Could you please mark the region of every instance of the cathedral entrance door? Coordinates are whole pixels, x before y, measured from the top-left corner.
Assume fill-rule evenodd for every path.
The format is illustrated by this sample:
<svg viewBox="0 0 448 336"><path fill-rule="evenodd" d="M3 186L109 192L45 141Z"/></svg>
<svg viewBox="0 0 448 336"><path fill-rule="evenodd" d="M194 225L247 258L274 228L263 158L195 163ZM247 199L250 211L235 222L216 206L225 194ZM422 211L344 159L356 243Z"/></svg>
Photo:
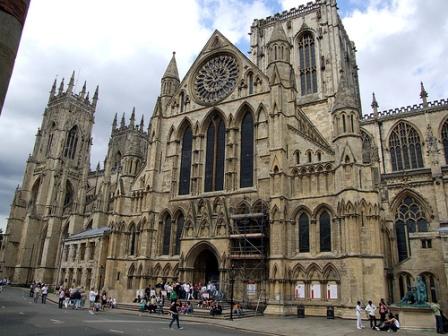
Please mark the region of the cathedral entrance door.
<svg viewBox="0 0 448 336"><path fill-rule="evenodd" d="M204 249L203 251L199 253L195 260L194 265L193 281L195 284L199 283L203 284L207 284L208 282L212 282L219 286L219 273L218 262L213 252L208 249Z"/></svg>

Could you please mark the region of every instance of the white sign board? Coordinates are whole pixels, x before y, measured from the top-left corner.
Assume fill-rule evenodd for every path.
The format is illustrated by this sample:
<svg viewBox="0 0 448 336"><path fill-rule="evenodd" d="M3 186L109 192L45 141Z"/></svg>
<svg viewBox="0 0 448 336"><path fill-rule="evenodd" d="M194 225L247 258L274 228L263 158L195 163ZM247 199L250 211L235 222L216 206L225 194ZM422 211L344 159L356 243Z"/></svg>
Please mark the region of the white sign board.
<svg viewBox="0 0 448 336"><path fill-rule="evenodd" d="M250 296L256 295L256 284L247 284L247 294Z"/></svg>
<svg viewBox="0 0 448 336"><path fill-rule="evenodd" d="M313 299L320 299L321 297L321 284L319 283L312 283L310 287L310 298Z"/></svg>
<svg viewBox="0 0 448 336"><path fill-rule="evenodd" d="M337 299L338 297L338 291L337 284L335 283L328 283L327 286L327 298L330 299Z"/></svg>

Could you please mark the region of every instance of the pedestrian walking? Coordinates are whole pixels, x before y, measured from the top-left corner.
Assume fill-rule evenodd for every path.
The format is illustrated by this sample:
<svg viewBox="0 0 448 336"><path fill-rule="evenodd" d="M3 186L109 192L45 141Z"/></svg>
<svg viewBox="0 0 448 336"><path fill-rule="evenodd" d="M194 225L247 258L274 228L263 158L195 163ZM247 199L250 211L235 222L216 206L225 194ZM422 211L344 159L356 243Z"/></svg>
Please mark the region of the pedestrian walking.
<svg viewBox="0 0 448 336"><path fill-rule="evenodd" d="M58 295L58 305L59 309L62 309L65 298L65 290L61 287L60 287Z"/></svg>
<svg viewBox="0 0 448 336"><path fill-rule="evenodd" d="M362 310L363 310L361 306L361 302L359 300L356 305L355 310L357 322L357 329L363 329L364 327L363 323L362 325L362 320L361 316Z"/></svg>
<svg viewBox="0 0 448 336"><path fill-rule="evenodd" d="M45 283L42 288L42 298L41 300L42 304L46 304L46 300L48 295L48 287Z"/></svg>
<svg viewBox="0 0 448 336"><path fill-rule="evenodd" d="M376 307L372 302L370 299L368 302L368 304L365 309L365 310L368 314L369 319L370 323L370 327L371 329L375 329L376 325Z"/></svg>
<svg viewBox="0 0 448 336"><path fill-rule="evenodd" d="M435 317L436 323L436 329L437 333L442 334L446 332L444 332L443 319L442 317L440 305L436 302L433 302L429 304L431 308Z"/></svg>
<svg viewBox="0 0 448 336"><path fill-rule="evenodd" d="M172 318L169 324L169 328L171 329L172 328L172 324L176 321L178 329L183 329L183 327L180 327L179 320L179 312L180 304L177 302L179 301L172 301L172 302L169 309L169 313L170 313Z"/></svg>

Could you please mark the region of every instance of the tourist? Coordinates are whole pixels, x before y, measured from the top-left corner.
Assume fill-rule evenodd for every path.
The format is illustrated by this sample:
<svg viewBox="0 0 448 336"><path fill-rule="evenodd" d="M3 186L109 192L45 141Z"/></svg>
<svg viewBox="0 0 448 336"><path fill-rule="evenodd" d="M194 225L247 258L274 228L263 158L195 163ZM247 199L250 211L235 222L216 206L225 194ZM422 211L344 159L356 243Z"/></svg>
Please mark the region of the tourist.
<svg viewBox="0 0 448 336"><path fill-rule="evenodd" d="M34 296L34 292L36 285L34 281L33 282L30 286L30 290L29 295L32 299Z"/></svg>
<svg viewBox="0 0 448 336"><path fill-rule="evenodd" d="M95 288L91 288L90 292L89 293L89 306L91 311L94 312L95 310L95 299L97 295L97 294L94 289Z"/></svg>
<svg viewBox="0 0 448 336"><path fill-rule="evenodd" d="M65 298L65 291L63 287L61 286L59 290L58 297L59 301L58 299L58 305L59 309L62 309Z"/></svg>
<svg viewBox="0 0 448 336"><path fill-rule="evenodd" d="M34 289L34 303L37 303L41 294L41 286L39 283Z"/></svg>
<svg viewBox="0 0 448 336"><path fill-rule="evenodd" d="M48 286L45 284L43 284L42 289L42 296L41 300L42 304L46 304L46 300L48 295Z"/></svg>
<svg viewBox="0 0 448 336"><path fill-rule="evenodd" d="M386 318L386 314L389 312L389 308L385 302L383 298L381 298L379 305L380 320L380 324L384 323Z"/></svg>
<svg viewBox="0 0 448 336"><path fill-rule="evenodd" d="M104 291L102 292L101 301L101 307L103 311L104 311L107 305L107 295L106 291Z"/></svg>
<svg viewBox="0 0 448 336"><path fill-rule="evenodd" d="M389 313L389 317L388 318L384 323L384 325L375 328L376 330L387 331L391 331L396 332L399 330L400 326L400 324L397 318L391 313Z"/></svg>
<svg viewBox="0 0 448 336"><path fill-rule="evenodd" d="M117 307L117 301L115 297L111 299L113 300L112 301L111 308L113 308L113 309Z"/></svg>
<svg viewBox="0 0 448 336"><path fill-rule="evenodd" d="M368 304L365 308L365 310L368 314L369 319L370 323L370 327L371 329L375 329L376 325L376 306L373 304L371 300L370 301L369 299Z"/></svg>
<svg viewBox="0 0 448 336"><path fill-rule="evenodd" d="M436 302L429 303L435 317L436 323L436 329L437 333L443 334L444 332L443 320L441 312L440 306L437 302Z"/></svg>
<svg viewBox="0 0 448 336"><path fill-rule="evenodd" d="M180 304L176 301L172 301L169 310L170 315L171 313L172 318L169 324L169 327L171 330L173 322L176 321L178 329L183 329L183 327L180 327L179 320L179 314L178 310L180 306Z"/></svg>
<svg viewBox="0 0 448 336"><path fill-rule="evenodd" d="M77 310L81 308L81 301L82 297L81 293L79 289L77 289L73 294L73 299L75 304L73 308Z"/></svg>
<svg viewBox="0 0 448 336"><path fill-rule="evenodd" d="M362 309L360 300L359 302L358 300L355 310L357 322L357 329L363 329L364 327L364 325L362 323L361 313L363 309Z"/></svg>

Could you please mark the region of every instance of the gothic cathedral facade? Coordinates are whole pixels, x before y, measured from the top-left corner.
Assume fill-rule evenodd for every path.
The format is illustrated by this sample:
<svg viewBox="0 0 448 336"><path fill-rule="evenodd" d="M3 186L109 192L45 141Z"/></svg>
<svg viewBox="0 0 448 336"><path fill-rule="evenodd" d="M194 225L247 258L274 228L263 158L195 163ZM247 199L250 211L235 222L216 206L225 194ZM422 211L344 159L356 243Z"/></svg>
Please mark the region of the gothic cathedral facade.
<svg viewBox="0 0 448 336"><path fill-rule="evenodd" d="M420 104L380 112L374 96L371 113L363 115L360 102L355 45L349 38L338 14L335 0L318 0L252 23L250 35L251 50L249 59L218 31L214 32L183 79L179 77L174 53L161 82L161 89L147 129L143 119L138 123L133 109L129 123L114 119L104 169L90 170L91 136L99 88L90 99L85 87L75 94L73 75L67 85L54 83L32 153L28 158L22 184L15 192L0 258L0 274L17 283L28 283L34 279L58 285L104 288L120 301L130 301L139 289L162 282L187 281L198 283L215 282L224 293L228 293L230 282L234 280L238 300L266 302L266 313L289 314L298 303L305 304L308 314L323 315L328 304L334 305L336 316L352 317L355 301L385 298L390 302L397 302L420 275L426 283L429 300L447 303L448 247L448 100L429 101L422 83Z"/></svg>

